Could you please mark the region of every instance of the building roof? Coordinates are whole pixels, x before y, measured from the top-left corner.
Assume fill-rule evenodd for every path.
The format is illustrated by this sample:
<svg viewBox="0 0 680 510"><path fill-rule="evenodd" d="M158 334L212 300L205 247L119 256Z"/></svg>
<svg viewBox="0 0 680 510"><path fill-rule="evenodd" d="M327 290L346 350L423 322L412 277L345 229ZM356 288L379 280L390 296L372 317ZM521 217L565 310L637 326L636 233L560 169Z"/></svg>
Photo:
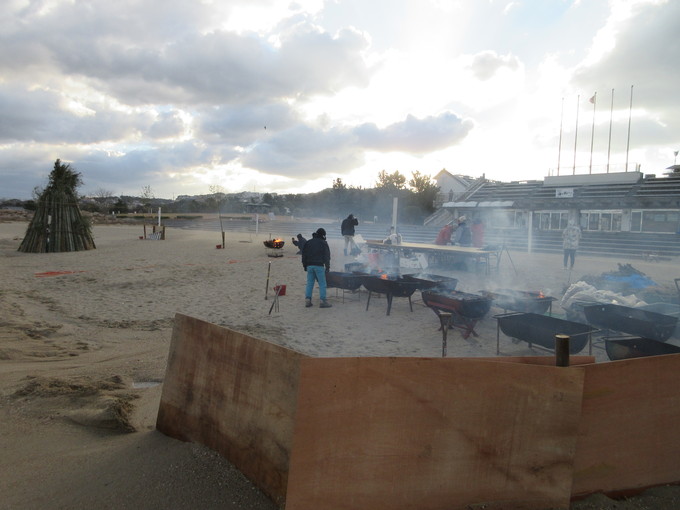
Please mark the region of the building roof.
<svg viewBox="0 0 680 510"><path fill-rule="evenodd" d="M573 178L504 182L484 182L463 200L442 204L446 208L512 207L531 210L542 209L587 208L609 209L628 208L680 208L680 173L658 178L652 175L644 176L638 172L631 172L627 175L598 174L574 176L564 176Z"/></svg>

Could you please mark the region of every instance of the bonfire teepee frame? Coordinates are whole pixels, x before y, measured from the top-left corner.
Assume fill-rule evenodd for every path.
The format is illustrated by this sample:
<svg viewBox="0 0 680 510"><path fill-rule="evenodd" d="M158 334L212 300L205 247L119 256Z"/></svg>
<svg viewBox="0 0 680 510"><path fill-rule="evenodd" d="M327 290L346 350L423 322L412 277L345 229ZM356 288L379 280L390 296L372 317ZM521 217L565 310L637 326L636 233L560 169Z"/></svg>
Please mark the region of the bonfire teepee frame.
<svg viewBox="0 0 680 510"><path fill-rule="evenodd" d="M28 227L23 240L19 248L20 252L35 253L62 252L90 250L96 248L91 231L91 226L89 220L83 217L78 205L77 187L82 183L80 174L72 169L69 164L62 164L58 158L50 175L48 186L40 193L35 214Z"/></svg>

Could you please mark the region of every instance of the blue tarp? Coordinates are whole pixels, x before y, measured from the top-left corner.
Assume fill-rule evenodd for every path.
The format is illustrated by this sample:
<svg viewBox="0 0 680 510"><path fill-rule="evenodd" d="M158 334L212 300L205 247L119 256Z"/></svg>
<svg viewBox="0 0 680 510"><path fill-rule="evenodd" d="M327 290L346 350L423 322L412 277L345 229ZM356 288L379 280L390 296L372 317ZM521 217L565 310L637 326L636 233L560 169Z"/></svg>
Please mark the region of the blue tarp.
<svg viewBox="0 0 680 510"><path fill-rule="evenodd" d="M651 286L655 286L658 284L646 276L636 274L626 276L608 275L603 275L604 279L607 281L626 284L628 286L635 289L640 289L645 288Z"/></svg>

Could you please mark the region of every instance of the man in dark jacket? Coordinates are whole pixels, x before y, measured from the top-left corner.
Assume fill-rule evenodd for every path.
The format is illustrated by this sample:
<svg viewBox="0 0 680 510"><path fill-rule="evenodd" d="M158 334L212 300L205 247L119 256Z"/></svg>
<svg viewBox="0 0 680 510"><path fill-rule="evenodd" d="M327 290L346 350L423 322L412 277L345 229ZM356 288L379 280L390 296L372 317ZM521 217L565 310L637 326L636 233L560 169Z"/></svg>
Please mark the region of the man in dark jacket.
<svg viewBox="0 0 680 510"><path fill-rule="evenodd" d="M315 281L317 281L319 286L319 296L321 301L320 308L328 308L332 306L326 299L326 280L325 273L330 270L330 249L326 239L326 231L322 228L320 228L312 234L312 238L303 244L301 261L305 271L307 272L307 282L305 292L305 306L309 307L313 306L311 300Z"/></svg>
<svg viewBox="0 0 680 510"><path fill-rule="evenodd" d="M292 237L292 241L293 245L297 246L298 250L299 251L295 254L299 256L302 252L303 247L307 240L299 233L297 235L297 239Z"/></svg>
<svg viewBox="0 0 680 510"><path fill-rule="evenodd" d="M352 255L356 254L354 250L359 250L353 238L355 233L355 228L358 224L358 219L353 216L353 214L349 214L349 216L342 221L341 226L341 234L343 235L345 244L344 245L344 255L347 256L348 254Z"/></svg>

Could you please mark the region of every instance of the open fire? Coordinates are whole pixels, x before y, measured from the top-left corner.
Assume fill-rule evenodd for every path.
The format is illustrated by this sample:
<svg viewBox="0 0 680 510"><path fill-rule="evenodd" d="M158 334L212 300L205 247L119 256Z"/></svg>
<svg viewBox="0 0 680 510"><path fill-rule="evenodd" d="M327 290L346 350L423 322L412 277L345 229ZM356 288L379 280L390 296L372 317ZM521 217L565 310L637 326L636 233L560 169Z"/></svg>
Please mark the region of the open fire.
<svg viewBox="0 0 680 510"><path fill-rule="evenodd" d="M265 247L273 249L282 249L285 243L282 239L276 238L277 239L263 241Z"/></svg>

